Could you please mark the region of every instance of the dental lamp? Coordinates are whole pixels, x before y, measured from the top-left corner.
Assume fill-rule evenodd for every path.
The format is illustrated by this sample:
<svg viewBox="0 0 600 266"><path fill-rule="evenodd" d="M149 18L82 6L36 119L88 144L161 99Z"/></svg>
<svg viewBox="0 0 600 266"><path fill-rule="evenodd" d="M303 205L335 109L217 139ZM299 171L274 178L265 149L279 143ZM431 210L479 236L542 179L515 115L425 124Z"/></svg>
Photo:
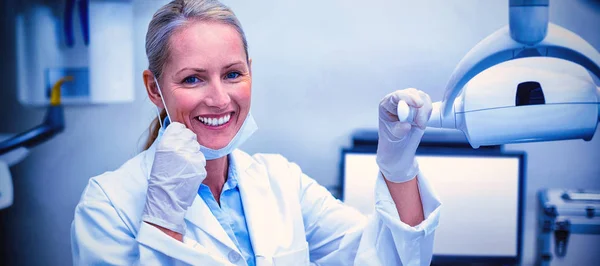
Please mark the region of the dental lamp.
<svg viewBox="0 0 600 266"><path fill-rule="evenodd" d="M575 139L591 140L595 132L600 116L600 88L596 86L592 74L600 79L600 54L588 43L573 32L548 22L549 0L509 0L509 24L487 37L470 50L455 68L446 86L443 101L433 103L433 111L427 127L460 130L474 149L482 146L529 142ZM414 110L409 108L404 101L398 105L399 120L411 122L414 117Z"/></svg>

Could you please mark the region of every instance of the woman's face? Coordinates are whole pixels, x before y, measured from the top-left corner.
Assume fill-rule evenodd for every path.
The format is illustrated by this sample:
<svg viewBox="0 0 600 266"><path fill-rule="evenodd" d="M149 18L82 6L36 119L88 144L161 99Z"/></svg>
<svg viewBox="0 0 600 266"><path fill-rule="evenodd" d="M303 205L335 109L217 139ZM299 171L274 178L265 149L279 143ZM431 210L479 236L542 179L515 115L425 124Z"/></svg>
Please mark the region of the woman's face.
<svg viewBox="0 0 600 266"><path fill-rule="evenodd" d="M171 120L185 124L187 128L196 133L199 144L212 149L220 149L227 145L239 130L249 112L251 99L251 72L239 33L231 26L219 23L209 22L194 22L173 34L169 41L169 57L164 67L159 83ZM157 105L162 106L162 102L153 100Z"/></svg>

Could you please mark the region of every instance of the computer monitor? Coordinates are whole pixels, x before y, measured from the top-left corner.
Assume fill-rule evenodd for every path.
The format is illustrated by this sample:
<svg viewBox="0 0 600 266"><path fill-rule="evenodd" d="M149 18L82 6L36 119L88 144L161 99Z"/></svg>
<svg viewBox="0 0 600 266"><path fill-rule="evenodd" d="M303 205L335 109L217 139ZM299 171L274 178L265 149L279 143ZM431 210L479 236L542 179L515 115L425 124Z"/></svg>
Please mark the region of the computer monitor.
<svg viewBox="0 0 600 266"><path fill-rule="evenodd" d="M524 179L523 181L524 153L505 153L474 150L470 151L447 149L431 149L417 154L417 159L421 171L438 195L442 203L440 222L435 234L433 263L479 262L509 264L520 262L522 227ZM377 175L379 170L376 161L375 151L355 150L342 150L342 200L347 204L354 207L364 214L368 215L374 212L374 197L373 192Z"/></svg>

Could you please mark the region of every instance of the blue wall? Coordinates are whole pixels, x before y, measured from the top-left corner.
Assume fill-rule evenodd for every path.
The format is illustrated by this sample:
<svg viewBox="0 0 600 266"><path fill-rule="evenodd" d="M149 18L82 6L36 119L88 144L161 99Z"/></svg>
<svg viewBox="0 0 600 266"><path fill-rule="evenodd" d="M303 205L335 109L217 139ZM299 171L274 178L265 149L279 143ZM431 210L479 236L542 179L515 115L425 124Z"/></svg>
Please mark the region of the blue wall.
<svg viewBox="0 0 600 266"><path fill-rule="evenodd" d="M239 16L248 37L253 65L253 111L260 129L244 147L246 151L280 153L301 166L306 173L328 187L337 186L340 147L349 145L349 133L356 128L377 128L377 103L386 94L397 89L416 87L430 94L434 102L441 99L446 82L459 60L480 40L508 23L508 0L491 1L465 0L392 1L388 0L356 1L333 0L275 1L225 1ZM154 114L153 108L145 93L140 73L147 67L144 49L145 31L154 10L167 1L134 0L135 24L135 73L140 74L135 84L136 101L128 104L82 106L67 107L65 112L67 127L63 134L35 149L26 160L12 168L16 202L11 208L0 211L0 264L39 265L66 265L71 263L69 230L74 208L85 185L90 177L116 168L138 152L144 140L145 131ZM513 145L506 146L510 150L522 150L528 152L524 265L533 264L535 228L535 191L545 187L600 188L600 134L598 129L591 143L579 140ZM0 59L0 77L4 84L0 91L0 119L7 122L0 124L0 133L16 133L41 122L44 110L25 108L17 103L14 45L14 1L2 1ZM553 1L550 10L550 21L576 32L600 51L600 31L596 25L600 25L600 2L587 0L571 1Z"/></svg>

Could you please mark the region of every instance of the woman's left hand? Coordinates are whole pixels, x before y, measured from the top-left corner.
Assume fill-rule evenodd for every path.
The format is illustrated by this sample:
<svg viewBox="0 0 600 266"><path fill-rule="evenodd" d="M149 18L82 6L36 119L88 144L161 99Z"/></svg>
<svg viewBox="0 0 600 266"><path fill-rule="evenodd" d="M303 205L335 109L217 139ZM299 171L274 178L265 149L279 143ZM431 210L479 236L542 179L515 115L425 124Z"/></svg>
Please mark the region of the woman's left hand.
<svg viewBox="0 0 600 266"><path fill-rule="evenodd" d="M430 97L422 91L410 87L409 89L399 90L385 96L380 103L379 108L379 137L376 161L384 177L391 182L400 183L408 181L414 178L418 172L418 165L415 159L416 150L420 142L432 111L432 103ZM400 101L405 101L411 109L415 109L413 123L404 122L400 122L398 118L397 108Z"/></svg>

